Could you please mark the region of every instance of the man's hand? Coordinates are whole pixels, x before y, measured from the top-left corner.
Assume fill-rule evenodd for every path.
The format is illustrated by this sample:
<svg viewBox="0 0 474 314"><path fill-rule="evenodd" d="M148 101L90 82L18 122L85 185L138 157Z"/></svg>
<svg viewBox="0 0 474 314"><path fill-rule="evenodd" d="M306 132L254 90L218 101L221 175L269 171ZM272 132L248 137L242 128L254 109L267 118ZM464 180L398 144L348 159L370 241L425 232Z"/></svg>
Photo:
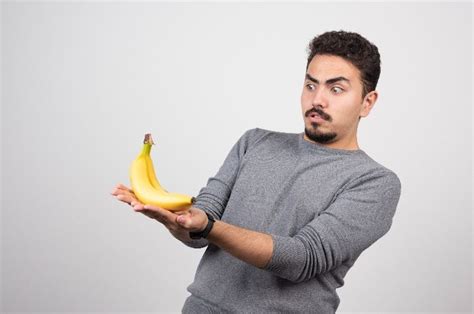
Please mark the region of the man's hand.
<svg viewBox="0 0 474 314"><path fill-rule="evenodd" d="M134 207L134 203L139 204L141 204L140 203L134 193L133 190L122 184L118 184L113 190L110 195L114 195L119 200L130 205L130 206ZM144 214L153 219L155 218L147 212L141 212Z"/></svg>
<svg viewBox="0 0 474 314"><path fill-rule="evenodd" d="M206 239L211 243L215 244L241 260L257 267L262 268L269 263L273 253L273 240L271 235L246 229L219 220L215 222L213 227ZM134 210L160 222L167 228L174 237L183 242L189 242L193 240L188 236L190 231L195 232L204 230L208 222L208 218L204 211L197 208L191 207L187 210L179 212L172 212L159 207L141 204L133 193L132 190L123 185L119 184L111 194L115 196L120 200L133 206Z"/></svg>
<svg viewBox="0 0 474 314"><path fill-rule="evenodd" d="M132 201L137 201L136 197L131 189L122 184L118 184L113 190L110 194L116 196L117 199L130 205Z"/></svg>
<svg viewBox="0 0 474 314"><path fill-rule="evenodd" d="M192 240L189 236L189 232L194 231L200 231L204 230L208 222L207 214L200 209L192 207L186 210L174 212L155 206L140 203L131 189L122 184L118 184L114 189L111 194L116 196L117 199L132 206L134 210L160 222L167 228L174 237L181 241L188 242Z"/></svg>

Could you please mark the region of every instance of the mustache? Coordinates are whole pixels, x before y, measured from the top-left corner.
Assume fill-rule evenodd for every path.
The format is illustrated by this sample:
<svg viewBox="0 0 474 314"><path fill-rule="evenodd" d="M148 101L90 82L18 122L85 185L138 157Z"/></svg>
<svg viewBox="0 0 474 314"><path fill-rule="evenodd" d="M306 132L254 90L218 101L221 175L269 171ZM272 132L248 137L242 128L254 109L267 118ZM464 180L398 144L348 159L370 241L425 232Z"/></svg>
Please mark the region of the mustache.
<svg viewBox="0 0 474 314"><path fill-rule="evenodd" d="M331 117L325 113L319 108L312 108L305 113L305 117L307 117L311 114L313 113L317 113L320 117L324 119L324 120L331 121Z"/></svg>

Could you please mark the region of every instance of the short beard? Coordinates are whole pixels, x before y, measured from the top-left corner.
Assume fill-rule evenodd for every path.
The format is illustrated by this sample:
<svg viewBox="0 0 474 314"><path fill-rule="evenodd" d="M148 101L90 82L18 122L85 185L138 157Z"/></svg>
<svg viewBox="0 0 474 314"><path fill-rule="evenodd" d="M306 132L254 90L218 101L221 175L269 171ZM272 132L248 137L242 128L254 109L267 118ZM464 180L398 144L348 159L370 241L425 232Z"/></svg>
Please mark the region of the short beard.
<svg viewBox="0 0 474 314"><path fill-rule="evenodd" d="M318 143L322 143L322 144L331 142L336 138L337 134L337 133L332 132L326 133L317 133L319 132L309 130L305 127L304 131L307 137L313 141ZM313 130L317 130L318 125L314 123L311 124L314 126Z"/></svg>

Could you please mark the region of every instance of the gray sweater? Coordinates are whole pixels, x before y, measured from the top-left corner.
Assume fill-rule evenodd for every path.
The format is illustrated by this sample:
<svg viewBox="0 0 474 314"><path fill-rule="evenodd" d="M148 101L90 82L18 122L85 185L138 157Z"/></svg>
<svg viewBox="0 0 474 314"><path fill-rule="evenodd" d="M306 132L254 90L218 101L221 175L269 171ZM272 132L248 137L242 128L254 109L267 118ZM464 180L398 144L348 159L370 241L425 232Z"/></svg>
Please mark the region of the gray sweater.
<svg viewBox="0 0 474 314"><path fill-rule="evenodd" d="M216 175L208 179L207 185L200 190L194 206L208 212L215 218L237 226L271 235L273 240L273 254L269 263L261 269L242 261L204 239L186 243L190 247L207 247L197 268L194 280L186 289L193 295L188 297L182 309L182 313L265 313L272 312L295 313L334 313L341 302L335 289L343 286L345 276L360 254L390 229L401 191L401 182L394 172L376 162L361 150L352 151L330 148L305 140L302 133L285 133L256 128L246 131L234 145Z"/></svg>

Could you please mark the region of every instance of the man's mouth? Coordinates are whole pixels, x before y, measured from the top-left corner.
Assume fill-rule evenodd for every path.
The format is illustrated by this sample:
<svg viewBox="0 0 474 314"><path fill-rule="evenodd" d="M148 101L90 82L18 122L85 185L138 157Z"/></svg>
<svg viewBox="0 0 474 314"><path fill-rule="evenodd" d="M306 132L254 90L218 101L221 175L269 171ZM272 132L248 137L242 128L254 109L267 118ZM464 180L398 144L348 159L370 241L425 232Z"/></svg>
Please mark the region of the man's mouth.
<svg viewBox="0 0 474 314"><path fill-rule="evenodd" d="M310 119L311 120L317 122L326 121L326 119L325 119L317 113L315 112L314 112L309 115Z"/></svg>

